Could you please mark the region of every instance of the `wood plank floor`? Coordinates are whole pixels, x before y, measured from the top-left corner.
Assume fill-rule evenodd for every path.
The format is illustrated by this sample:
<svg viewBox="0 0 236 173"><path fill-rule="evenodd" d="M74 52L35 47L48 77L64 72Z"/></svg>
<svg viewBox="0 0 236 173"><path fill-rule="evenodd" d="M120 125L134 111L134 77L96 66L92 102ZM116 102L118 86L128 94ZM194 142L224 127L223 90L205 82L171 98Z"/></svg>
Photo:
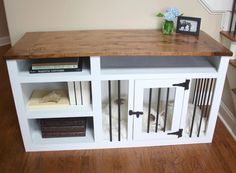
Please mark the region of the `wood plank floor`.
<svg viewBox="0 0 236 173"><path fill-rule="evenodd" d="M118 172L127 173L198 173L236 173L236 143L232 138L222 123L218 120L214 139L212 144L190 145L139 148L95 150L71 151L45 152L25 153L19 129L11 91L5 63L1 57L0 62L0 145L0 173L19 173L23 172L30 173L47 173L51 172L60 173L91 173L120 173ZM5 46L0 48L0 56L9 47Z"/></svg>

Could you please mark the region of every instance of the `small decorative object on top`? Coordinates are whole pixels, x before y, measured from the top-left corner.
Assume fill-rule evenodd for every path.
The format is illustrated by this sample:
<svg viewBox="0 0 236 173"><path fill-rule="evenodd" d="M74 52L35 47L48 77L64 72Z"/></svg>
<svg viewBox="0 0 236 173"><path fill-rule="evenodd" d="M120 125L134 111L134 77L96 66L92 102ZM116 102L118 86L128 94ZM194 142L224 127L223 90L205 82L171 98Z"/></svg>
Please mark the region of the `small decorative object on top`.
<svg viewBox="0 0 236 173"><path fill-rule="evenodd" d="M180 16L179 15L177 22L177 26L176 31L177 33L181 33L193 35L199 35L200 28L201 18L192 17Z"/></svg>
<svg viewBox="0 0 236 173"><path fill-rule="evenodd" d="M164 19L163 25L162 26L162 30L163 34L167 35L171 35L173 33L174 27L174 22L175 18L183 14L180 14L178 9L173 7L172 8L168 8L165 13L158 13L157 16L159 17L163 17Z"/></svg>

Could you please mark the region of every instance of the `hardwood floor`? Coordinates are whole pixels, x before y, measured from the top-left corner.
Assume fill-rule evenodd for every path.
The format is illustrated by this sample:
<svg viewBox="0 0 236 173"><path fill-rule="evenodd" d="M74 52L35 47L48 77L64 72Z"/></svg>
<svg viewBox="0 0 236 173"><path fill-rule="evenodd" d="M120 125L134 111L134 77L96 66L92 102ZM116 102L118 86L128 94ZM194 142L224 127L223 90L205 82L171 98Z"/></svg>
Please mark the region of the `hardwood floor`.
<svg viewBox="0 0 236 173"><path fill-rule="evenodd" d="M70 173L76 172L87 173L91 172L94 173L116 173L120 172L129 173L197 173L231 173L236 172L236 143L227 131L220 120L218 120L214 139L212 144L190 145L169 146L161 147L134 148L122 149L91 150L75 151L45 152L25 153L18 124L10 86L7 74L6 65L3 59L1 57L0 62L0 132L0 173L19 173L23 172L32 173L43 173L54 172L59 173L63 172ZM0 56L9 47L5 46L0 48Z"/></svg>

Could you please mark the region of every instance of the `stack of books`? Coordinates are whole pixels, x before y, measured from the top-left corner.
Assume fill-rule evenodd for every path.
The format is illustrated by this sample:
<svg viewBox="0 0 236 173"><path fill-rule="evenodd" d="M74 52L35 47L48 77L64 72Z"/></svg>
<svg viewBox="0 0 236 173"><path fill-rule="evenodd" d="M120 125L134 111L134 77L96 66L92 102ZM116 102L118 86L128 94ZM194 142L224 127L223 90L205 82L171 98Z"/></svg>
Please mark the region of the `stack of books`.
<svg viewBox="0 0 236 173"><path fill-rule="evenodd" d="M86 118L52 118L50 119L42 119L40 120L40 124L42 136L42 138L64 137L83 136L87 135L86 134Z"/></svg>
<svg viewBox="0 0 236 173"><path fill-rule="evenodd" d="M29 71L31 73L43 73L60 72L69 72L78 71L82 71L82 58L55 58L53 59L46 59L34 60L31 65L31 67Z"/></svg>
<svg viewBox="0 0 236 173"><path fill-rule="evenodd" d="M90 106L92 103L92 90L91 81L74 81L70 82L70 81L67 83L69 95L69 99L70 105L75 105L87 107L91 107Z"/></svg>

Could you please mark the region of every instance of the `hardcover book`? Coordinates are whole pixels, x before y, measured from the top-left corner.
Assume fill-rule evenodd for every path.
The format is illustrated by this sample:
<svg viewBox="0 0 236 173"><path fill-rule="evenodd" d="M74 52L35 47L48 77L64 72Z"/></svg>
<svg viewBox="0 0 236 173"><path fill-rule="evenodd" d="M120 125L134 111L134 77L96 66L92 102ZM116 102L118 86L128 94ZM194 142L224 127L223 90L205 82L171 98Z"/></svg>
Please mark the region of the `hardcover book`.
<svg viewBox="0 0 236 173"><path fill-rule="evenodd" d="M60 72L69 72L78 71L82 71L82 58L64 58L62 59L46 59L34 60L31 65L31 67L29 70L30 73L43 73Z"/></svg>
<svg viewBox="0 0 236 173"><path fill-rule="evenodd" d="M76 81L75 84L75 92L77 105L86 106L90 105L92 101L91 94L92 96L91 89L91 83L87 81Z"/></svg>
<svg viewBox="0 0 236 173"><path fill-rule="evenodd" d="M68 89L69 99L70 105L76 105L75 90L75 82L73 81L68 81L67 84Z"/></svg>
<svg viewBox="0 0 236 173"><path fill-rule="evenodd" d="M80 68L73 68L69 69L46 69L34 70L30 69L29 72L30 73L32 74L37 73L50 73L65 72L71 72L82 71L82 69Z"/></svg>
<svg viewBox="0 0 236 173"><path fill-rule="evenodd" d="M51 118L49 119L41 119L40 122L41 127L45 127L60 126L85 126L86 124L86 118Z"/></svg>
<svg viewBox="0 0 236 173"><path fill-rule="evenodd" d="M40 122L42 136L43 138L56 137L60 137L85 136L86 132L86 118L53 118L49 119L41 119Z"/></svg>
<svg viewBox="0 0 236 173"><path fill-rule="evenodd" d="M84 132L86 128L84 124L83 126L41 126L41 130L44 132Z"/></svg>
<svg viewBox="0 0 236 173"><path fill-rule="evenodd" d="M42 137L45 138L60 137L70 137L81 136L81 137L86 135L85 131L83 132L42 132Z"/></svg>

